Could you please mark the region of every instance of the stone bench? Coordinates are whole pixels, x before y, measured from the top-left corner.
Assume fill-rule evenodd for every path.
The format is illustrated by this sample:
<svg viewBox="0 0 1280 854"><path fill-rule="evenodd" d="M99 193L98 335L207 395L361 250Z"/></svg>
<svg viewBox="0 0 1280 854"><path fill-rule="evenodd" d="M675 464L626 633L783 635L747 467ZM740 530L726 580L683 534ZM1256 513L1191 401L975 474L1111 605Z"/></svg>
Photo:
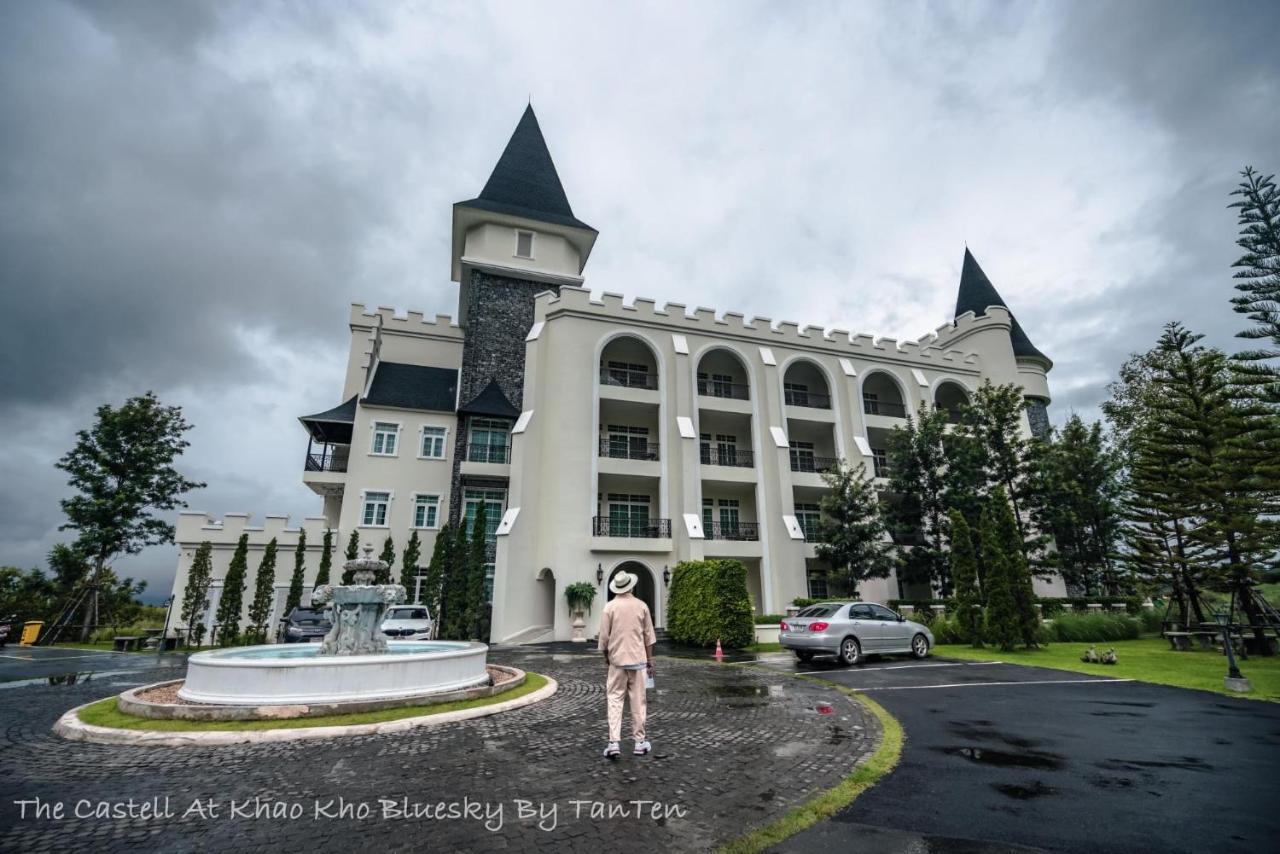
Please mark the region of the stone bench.
<svg viewBox="0 0 1280 854"><path fill-rule="evenodd" d="M142 640L141 636L116 636L113 641L113 650L120 652L137 650L139 645Z"/></svg>

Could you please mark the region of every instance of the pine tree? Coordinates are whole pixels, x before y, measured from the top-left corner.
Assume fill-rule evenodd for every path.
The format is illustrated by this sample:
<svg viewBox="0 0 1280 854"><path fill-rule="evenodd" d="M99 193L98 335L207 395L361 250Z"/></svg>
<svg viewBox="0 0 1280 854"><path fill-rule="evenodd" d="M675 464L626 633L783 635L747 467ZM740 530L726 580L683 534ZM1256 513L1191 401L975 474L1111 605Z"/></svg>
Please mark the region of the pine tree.
<svg viewBox="0 0 1280 854"><path fill-rule="evenodd" d="M421 587L421 602L426 605L435 620L437 636L443 636L442 593L442 586L451 557L453 546L453 527L447 523L437 533L430 562Z"/></svg>
<svg viewBox="0 0 1280 854"><path fill-rule="evenodd" d="M1021 642L1028 647L1037 647L1041 632L1039 615L1035 607L1035 598L1029 565L1023 550L1023 540L1016 524L1011 506L1002 487L998 487L991 495L996 536L1001 540L999 546L1003 556L1004 572L1004 581L1013 600L1017 631Z"/></svg>
<svg viewBox="0 0 1280 854"><path fill-rule="evenodd" d="M293 609L300 606L304 584L306 539L305 530L300 529L298 541L295 551L294 569L291 577L289 590L284 607L284 613L288 614Z"/></svg>
<svg viewBox="0 0 1280 854"><path fill-rule="evenodd" d="M1235 289L1241 293L1232 299L1235 311L1248 317L1255 325L1238 333L1238 337L1255 340L1270 339L1270 347L1242 353L1237 357L1250 363L1280 358L1280 196L1272 175L1265 176L1247 167L1241 173L1243 180L1231 194L1241 198L1229 206L1238 210L1240 233L1237 244L1245 253L1234 263L1236 284ZM1275 365L1263 368L1259 364L1252 373L1271 384L1267 394L1273 402L1280 401L1280 377L1275 372Z"/></svg>
<svg viewBox="0 0 1280 854"><path fill-rule="evenodd" d="M322 543L322 551L317 576L314 585L316 587L329 584L330 579L332 555L333 535L332 529L326 528Z"/></svg>
<svg viewBox="0 0 1280 854"><path fill-rule="evenodd" d="M951 576L955 592L955 604L957 620L963 639L976 647L982 647L982 621L981 598L977 582L977 563L970 528L962 513L954 508L950 513L951 546L949 555Z"/></svg>
<svg viewBox="0 0 1280 854"><path fill-rule="evenodd" d="M266 624L271 614L273 604L275 572L278 546L276 538L272 538L265 548L255 579L254 596L249 609L249 617L251 629L251 643L264 643L266 638Z"/></svg>
<svg viewBox="0 0 1280 854"><path fill-rule="evenodd" d="M847 595L857 599L859 583L865 580L889 577L893 564L885 528L881 519L877 491L861 466L854 468L841 461L837 467L821 474L829 490L820 500L821 514L818 531L817 556L829 564L831 576L841 583Z"/></svg>
<svg viewBox="0 0 1280 854"><path fill-rule="evenodd" d="M950 595L951 585L945 547L948 534L947 494L948 474L944 441L949 414L944 410L922 408L918 418L908 418L906 427L893 429L888 442L889 498L885 503L885 517L894 541L904 547L899 552L898 579L904 584L926 584L942 596Z"/></svg>
<svg viewBox="0 0 1280 854"><path fill-rule="evenodd" d="M1040 545L1031 538L1024 517L1028 442L1023 431L1025 402L1020 389L1010 384L995 386L988 379L976 392L971 403L962 409L960 419L948 440L952 490L959 493L949 504L971 514L975 498L989 495L996 486L1002 486L1012 506L1014 518L1023 541L1023 552L1028 555Z"/></svg>
<svg viewBox="0 0 1280 854"><path fill-rule="evenodd" d="M407 595L413 596L415 590L419 567L419 562L421 555L421 547L418 532L413 530L402 556L402 563L399 583L405 588Z"/></svg>
<svg viewBox="0 0 1280 854"><path fill-rule="evenodd" d="M488 546L487 523L487 504L482 501L477 509L469 543L466 550L465 573L464 614L462 624L464 639L479 639L482 633L481 626L487 601L486 590L486 562Z"/></svg>
<svg viewBox="0 0 1280 854"><path fill-rule="evenodd" d="M1005 651L1011 651L1021 638L1017 605L1011 583L1008 559L1005 552L996 516L997 509L989 504L981 510L980 536L986 606L983 635L987 641Z"/></svg>
<svg viewBox="0 0 1280 854"><path fill-rule="evenodd" d="M356 560L359 556L359 540L358 531L353 530L348 540L345 552L345 557L348 562ZM342 585L351 585L353 582L353 570L344 569L341 578Z"/></svg>
<svg viewBox="0 0 1280 854"><path fill-rule="evenodd" d="M379 560L385 564L385 568L375 573L374 584L387 584L391 582L391 568L395 562L395 546L392 538L389 534L385 539L382 550L379 556Z"/></svg>
<svg viewBox="0 0 1280 854"><path fill-rule="evenodd" d="M242 533L230 562L216 613L217 631L217 640L220 646L233 646L239 641L239 629L243 605L247 568L248 535Z"/></svg>
<svg viewBox="0 0 1280 854"><path fill-rule="evenodd" d="M210 588L212 568L211 554L212 546L210 541L203 541L198 548L188 573L180 615L183 622L187 627L187 643L200 646L206 628L204 620L209 603L208 593Z"/></svg>

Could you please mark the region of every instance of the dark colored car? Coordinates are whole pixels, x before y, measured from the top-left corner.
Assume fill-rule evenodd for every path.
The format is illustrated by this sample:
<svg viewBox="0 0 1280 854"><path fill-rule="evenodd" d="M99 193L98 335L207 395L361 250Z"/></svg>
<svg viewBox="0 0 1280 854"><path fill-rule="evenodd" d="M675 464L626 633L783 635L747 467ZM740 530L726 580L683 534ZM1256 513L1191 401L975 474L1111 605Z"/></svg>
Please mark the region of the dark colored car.
<svg viewBox="0 0 1280 854"><path fill-rule="evenodd" d="M326 611L311 608L295 607L282 621L280 633L280 641L286 643L321 641L330 630L332 626Z"/></svg>

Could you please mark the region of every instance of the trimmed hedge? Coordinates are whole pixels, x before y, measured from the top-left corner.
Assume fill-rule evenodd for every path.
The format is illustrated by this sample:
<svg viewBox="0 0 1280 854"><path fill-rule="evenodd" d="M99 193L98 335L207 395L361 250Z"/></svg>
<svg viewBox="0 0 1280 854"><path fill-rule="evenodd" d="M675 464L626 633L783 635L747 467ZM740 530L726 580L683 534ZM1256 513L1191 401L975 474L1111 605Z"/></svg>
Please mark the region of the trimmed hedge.
<svg viewBox="0 0 1280 854"><path fill-rule="evenodd" d="M754 615L753 621L755 625L774 625L778 624L785 619L785 615L775 614Z"/></svg>
<svg viewBox="0 0 1280 854"><path fill-rule="evenodd" d="M746 582L746 570L741 562L734 560L706 560L702 561L685 561L677 564L673 572L668 595L667 632L674 642L698 646L713 646L718 638L724 648L741 649L754 643L753 610Z"/></svg>

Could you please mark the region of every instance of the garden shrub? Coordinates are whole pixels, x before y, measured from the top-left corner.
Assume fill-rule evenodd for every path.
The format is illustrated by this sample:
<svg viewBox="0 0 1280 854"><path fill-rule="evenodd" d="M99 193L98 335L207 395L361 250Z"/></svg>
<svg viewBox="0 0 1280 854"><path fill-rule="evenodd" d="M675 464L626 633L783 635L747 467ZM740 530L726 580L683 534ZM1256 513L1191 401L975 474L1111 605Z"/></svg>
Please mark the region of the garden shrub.
<svg viewBox="0 0 1280 854"><path fill-rule="evenodd" d="M1150 609L1143 609L1139 611L1138 618L1143 632L1148 634L1161 632L1163 629L1163 622L1166 616L1166 609L1162 607L1158 607Z"/></svg>
<svg viewBox="0 0 1280 854"><path fill-rule="evenodd" d="M1126 615L1098 613L1086 614L1064 613L1054 618L1046 630L1047 639L1051 642L1103 642L1136 639L1140 636L1142 626L1139 620Z"/></svg>
<svg viewBox="0 0 1280 854"><path fill-rule="evenodd" d="M775 614L754 615L753 621L755 625L776 625L785 619L785 615Z"/></svg>
<svg viewBox="0 0 1280 854"><path fill-rule="evenodd" d="M970 642L970 638L959 622L958 618L954 616L943 616L935 619L928 624L937 644L964 644Z"/></svg>
<svg viewBox="0 0 1280 854"><path fill-rule="evenodd" d="M718 638L724 648L744 649L754 642L753 610L746 583L746 570L741 562L734 560L684 561L676 565L671 580L668 601L667 631L674 642L698 646L713 646Z"/></svg>

